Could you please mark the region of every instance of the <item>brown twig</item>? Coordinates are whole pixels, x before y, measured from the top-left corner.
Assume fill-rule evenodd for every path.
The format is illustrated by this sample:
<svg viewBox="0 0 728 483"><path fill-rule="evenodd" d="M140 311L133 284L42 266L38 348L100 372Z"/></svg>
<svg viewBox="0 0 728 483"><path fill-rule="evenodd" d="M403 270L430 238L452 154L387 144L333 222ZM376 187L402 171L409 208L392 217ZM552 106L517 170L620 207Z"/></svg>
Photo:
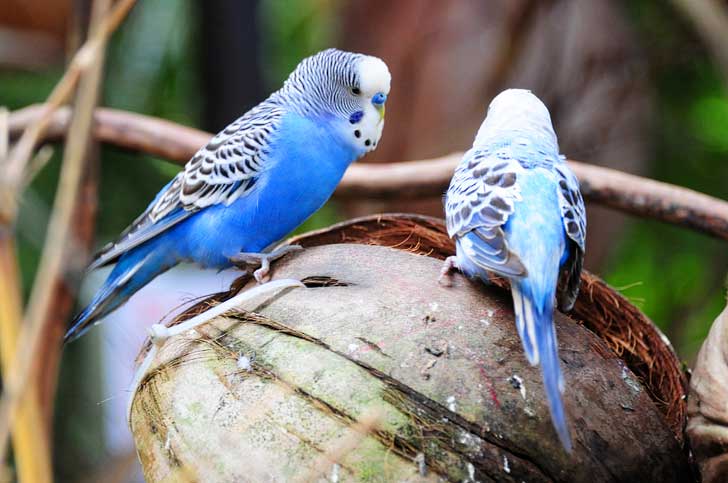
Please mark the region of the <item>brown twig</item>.
<svg viewBox="0 0 728 483"><path fill-rule="evenodd" d="M610 169L573 161L569 162L581 183L583 196L589 201L639 216L682 226L728 241L728 202L687 189ZM414 198L440 196L446 190L454 169L463 153L455 153L441 158L417 161L375 164L357 163L348 170L336 193L338 198ZM117 110L101 108L95 111L94 136L100 141L164 158L179 164L185 164L199 147L210 141L209 133L151 117ZM11 137L43 113L42 106L31 106L11 114L10 125ZM66 132L71 110L65 108L59 110L51 117L46 135L48 140L59 139Z"/></svg>
<svg viewBox="0 0 728 483"><path fill-rule="evenodd" d="M44 133L48 123L56 109L71 94L79 79L83 76L77 99L77 112L70 126L59 184L41 261L23 322L21 335L16 346L23 350L17 350L6 381L0 406L0 460L5 458L8 435L20 400L29 386L34 386L33 369L44 322L51 306L54 285L61 275L64 265L65 242L69 237L76 197L83 173L83 161L88 143L91 138L91 125L100 82L106 41L134 4L134 0L121 0L107 16L99 16L90 38L74 57L66 73L56 86L37 121L29 125L11 152L7 163L6 194L11 195L6 199L12 206L6 207L4 222L12 222L16 215L15 199L32 151ZM45 454L38 457L49 457Z"/></svg>
<svg viewBox="0 0 728 483"><path fill-rule="evenodd" d="M68 68L61 79L56 85L43 106L41 114L35 121L27 126L22 135L11 151L5 164L0 193L4 196L0 205L0 221L9 224L15 217L17 206L16 200L18 188L21 184L27 164L32 156L32 152L43 137L49 122L56 110L69 99L77 84L80 76L94 60L99 55L99 51L126 16L136 0L120 0L109 14L100 23L95 35L90 38L74 56Z"/></svg>
<svg viewBox="0 0 728 483"><path fill-rule="evenodd" d="M209 141L212 135L204 131L149 116L102 107L95 110L92 132L96 140L130 150L137 151L169 160L178 164L185 164L198 149ZM11 113L9 123L9 128L11 139L15 138L29 125L37 121L44 111L43 104L29 106ZM71 116L71 108L62 106L49 119L43 141L55 141L63 139L67 131Z"/></svg>
<svg viewBox="0 0 728 483"><path fill-rule="evenodd" d="M47 451L49 440L43 423L42 412L38 402L37 392L32 387L26 394L18 411L13 436L15 467L18 481L47 482L51 481L51 466ZM17 354L16 343L20 327L22 301L19 270L14 240L9 231L0 224L0 366L4 378L8 377L12 368L12 364ZM7 135L7 111L0 108L0 160L6 159L8 146ZM5 480L5 474L11 473L5 466L5 457L0 459L0 481L13 481L9 477Z"/></svg>
<svg viewBox="0 0 728 483"><path fill-rule="evenodd" d="M586 200L645 218L650 218L685 227L728 241L728 202L688 189L606 168L571 160L569 164L580 181L582 194ZM354 165L348 172L337 194L348 197L376 197L381 198L394 197L398 194L413 197L438 195L446 190L453 171L461 158L461 152L441 158L414 162L394 163L378 165Z"/></svg>
<svg viewBox="0 0 728 483"><path fill-rule="evenodd" d="M95 140L89 140L83 159L83 174L73 210L70 237L64 245L65 268L61 277L56 280L52 295L53 309L48 312L42 331L39 353L39 366L44 369L37 374L38 399L44 415L49 434L52 434L55 400L62 349L62 339L66 329L68 319L75 306L78 286L88 261L88 256L92 248L98 202L99 146ZM74 2L72 28L73 32L70 40L65 43L70 58L78 50L86 39L95 34L103 17L111 8L112 0L84 0ZM33 166L29 165L26 171L26 180L32 179L38 172L32 170ZM79 81L79 89L84 90L84 77ZM47 145L40 148L39 153L52 147ZM80 106L80 99L76 99L75 103Z"/></svg>
<svg viewBox="0 0 728 483"><path fill-rule="evenodd" d="M728 202L693 190L607 168L571 161L570 164L580 181L582 194L587 200L642 217L656 219L664 222L689 228L728 241Z"/></svg>
<svg viewBox="0 0 728 483"><path fill-rule="evenodd" d="M67 268L56 281L52 294L53 308L47 315L43 328L39 363L43 370L38 376L38 395L48 428L52 430L55 398L62 346L62 339L66 329L66 325L76 302L76 292L87 262L93 244L96 215L98 206L98 159L93 153L86 157L83 168L83 178L76 198L71 225L71 237L64 246L64 257Z"/></svg>

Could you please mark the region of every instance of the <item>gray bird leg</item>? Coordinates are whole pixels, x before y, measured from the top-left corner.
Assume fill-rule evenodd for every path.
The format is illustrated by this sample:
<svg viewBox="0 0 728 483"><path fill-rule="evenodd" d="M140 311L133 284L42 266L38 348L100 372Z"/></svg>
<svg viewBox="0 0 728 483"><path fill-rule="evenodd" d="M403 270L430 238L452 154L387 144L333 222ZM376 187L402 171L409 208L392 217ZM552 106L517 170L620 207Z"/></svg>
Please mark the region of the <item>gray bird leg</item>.
<svg viewBox="0 0 728 483"><path fill-rule="evenodd" d="M457 260L456 256L448 256L445 260L441 269L440 274L438 281L439 284L447 287L452 286L452 272L457 271L459 268L457 264Z"/></svg>
<svg viewBox="0 0 728 483"><path fill-rule="evenodd" d="M259 268L252 273L258 283L263 283L269 280L270 264L285 255L303 250L303 247L299 245L287 245L266 253L251 253L245 252L237 254L231 257L230 261L237 266L247 268L250 266L259 266Z"/></svg>

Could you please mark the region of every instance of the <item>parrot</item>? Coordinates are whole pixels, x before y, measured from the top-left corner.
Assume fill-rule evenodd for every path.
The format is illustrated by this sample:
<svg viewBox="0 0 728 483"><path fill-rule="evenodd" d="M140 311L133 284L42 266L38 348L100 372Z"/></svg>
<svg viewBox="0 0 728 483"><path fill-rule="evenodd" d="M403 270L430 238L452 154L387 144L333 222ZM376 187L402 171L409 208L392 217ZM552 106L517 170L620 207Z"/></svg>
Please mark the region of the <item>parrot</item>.
<svg viewBox="0 0 728 483"><path fill-rule="evenodd" d="M510 281L516 325L527 360L533 365L540 365L552 422L561 444L570 453L572 446L561 396L564 390L553 317L555 305L565 313L572 309L578 295L585 248L586 228L586 212L578 181L561 154L548 109L530 90L508 88L493 99L471 149L466 152L456 168L444 199L447 233L455 241L456 255L446 258L439 279L443 285L451 285L451 273L457 269L469 278L489 283L491 272Z"/></svg>
<svg viewBox="0 0 728 483"><path fill-rule="evenodd" d="M108 277L89 303L72 321L64 338L66 342L76 339L156 277L181 262L192 262L202 267L222 270L236 266L261 265L253 274L260 284L267 279L271 262L302 247L294 245L275 250L269 248L302 223L329 199L350 164L376 147L382 136L387 98L392 78L386 63L377 57L334 49L327 49L302 60L284 82L281 88L218 133L189 160L182 171L163 187L146 209L116 240L102 248L89 266L89 270L116 263Z"/></svg>

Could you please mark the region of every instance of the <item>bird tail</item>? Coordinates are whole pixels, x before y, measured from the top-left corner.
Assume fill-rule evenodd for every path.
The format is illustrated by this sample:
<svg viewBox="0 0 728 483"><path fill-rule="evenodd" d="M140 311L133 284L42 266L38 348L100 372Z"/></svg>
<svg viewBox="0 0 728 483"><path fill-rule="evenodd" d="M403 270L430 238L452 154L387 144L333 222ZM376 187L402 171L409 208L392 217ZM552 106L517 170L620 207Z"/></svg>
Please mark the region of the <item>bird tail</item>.
<svg viewBox="0 0 728 483"><path fill-rule="evenodd" d="M553 319L555 288L555 284L546 283L540 287L528 278L517 280L512 280L512 293L517 326L527 358L532 365L541 364L543 381L548 402L553 425L564 448L570 453L572 446L561 395L564 390L564 382L560 367L557 342Z"/></svg>
<svg viewBox="0 0 728 483"><path fill-rule="evenodd" d="M154 251L147 243L123 255L92 300L71 322L71 327L64 336L64 343L70 342L78 338L95 325L99 323L101 319L124 304L131 296L157 276L173 266L166 259L165 252Z"/></svg>

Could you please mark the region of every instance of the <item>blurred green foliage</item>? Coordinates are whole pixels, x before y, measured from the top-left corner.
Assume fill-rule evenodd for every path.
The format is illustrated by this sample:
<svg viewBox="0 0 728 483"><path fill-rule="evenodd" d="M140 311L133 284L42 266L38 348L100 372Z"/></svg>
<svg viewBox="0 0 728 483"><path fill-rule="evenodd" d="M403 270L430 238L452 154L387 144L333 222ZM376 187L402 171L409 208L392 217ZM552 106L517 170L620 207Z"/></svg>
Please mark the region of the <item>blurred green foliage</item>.
<svg viewBox="0 0 728 483"><path fill-rule="evenodd" d="M272 87L279 86L301 59L331 45L331 41L336 38L337 29L335 2L328 0L292 0L284 2L273 0L262 1L260 23L263 32L262 45L266 60L273 60L262 65L267 83Z"/></svg>
<svg viewBox="0 0 728 483"><path fill-rule="evenodd" d="M649 65L655 93L656 115L652 144L653 148L648 171L653 178L700 191L724 199L728 199L728 114L727 79L723 78L692 25L666 2L624 2ZM725 243L693 232L651 221L638 220L632 223L628 233L620 240L610 263L602 270L606 280L617 287L639 283L622 291L642 308L670 337L682 358L692 360L715 318L725 305L725 277L728 270L728 253Z"/></svg>

